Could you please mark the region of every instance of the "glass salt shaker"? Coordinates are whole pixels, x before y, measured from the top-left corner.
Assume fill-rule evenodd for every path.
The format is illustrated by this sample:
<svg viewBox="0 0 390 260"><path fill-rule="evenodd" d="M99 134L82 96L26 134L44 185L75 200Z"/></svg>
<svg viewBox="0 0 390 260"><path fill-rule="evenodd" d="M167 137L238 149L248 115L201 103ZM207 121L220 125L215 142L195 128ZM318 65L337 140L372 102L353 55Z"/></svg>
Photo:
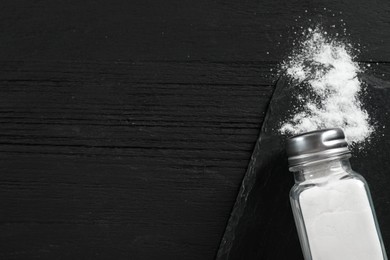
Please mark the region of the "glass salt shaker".
<svg viewBox="0 0 390 260"><path fill-rule="evenodd" d="M387 258L368 186L364 178L352 170L349 163L350 153L343 131L338 128L310 132L292 137L287 142L287 150L290 171L294 172L295 183L290 192L290 201L303 253L305 260L383 260Z"/></svg>

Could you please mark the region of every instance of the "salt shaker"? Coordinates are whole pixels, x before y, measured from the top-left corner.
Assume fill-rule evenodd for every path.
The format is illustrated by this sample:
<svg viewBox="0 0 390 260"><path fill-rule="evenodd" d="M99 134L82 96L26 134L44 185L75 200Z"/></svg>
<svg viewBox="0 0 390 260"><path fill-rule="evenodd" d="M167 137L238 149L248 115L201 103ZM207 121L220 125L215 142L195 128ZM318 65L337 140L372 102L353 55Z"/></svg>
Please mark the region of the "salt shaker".
<svg viewBox="0 0 390 260"><path fill-rule="evenodd" d="M349 161L351 155L343 131L338 128L310 132L292 137L287 142L287 150L290 171L294 172L295 183L290 192L290 201L302 249L305 260L383 260L387 258L368 186L364 178L351 169Z"/></svg>

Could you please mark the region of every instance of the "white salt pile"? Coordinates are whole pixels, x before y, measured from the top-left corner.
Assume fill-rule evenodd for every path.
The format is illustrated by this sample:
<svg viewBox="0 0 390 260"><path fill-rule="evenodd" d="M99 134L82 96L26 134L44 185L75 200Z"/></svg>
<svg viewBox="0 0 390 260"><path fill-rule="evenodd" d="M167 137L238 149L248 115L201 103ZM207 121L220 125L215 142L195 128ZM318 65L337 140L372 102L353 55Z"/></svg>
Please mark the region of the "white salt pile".
<svg viewBox="0 0 390 260"><path fill-rule="evenodd" d="M302 88L303 93L297 96L300 102L296 110L296 114L283 123L279 131L283 134L297 134L309 131L327 128L339 127L343 129L349 144L354 144L362 142L369 138L374 129L370 122L369 114L363 109L359 98L359 94L362 89L362 85L357 76L361 69L351 53L348 45L342 42L327 36L320 28L308 29L308 30L305 38L282 65L282 68L293 81Z"/></svg>

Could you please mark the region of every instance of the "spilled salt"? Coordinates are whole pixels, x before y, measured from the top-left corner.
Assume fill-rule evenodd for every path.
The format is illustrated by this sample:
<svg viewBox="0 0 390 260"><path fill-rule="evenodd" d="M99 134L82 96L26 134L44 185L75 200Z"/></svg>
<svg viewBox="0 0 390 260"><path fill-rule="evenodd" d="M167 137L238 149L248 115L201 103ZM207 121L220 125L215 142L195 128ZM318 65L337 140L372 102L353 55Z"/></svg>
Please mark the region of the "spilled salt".
<svg viewBox="0 0 390 260"><path fill-rule="evenodd" d="M308 28L305 38L282 65L283 71L302 88L303 94L301 93L298 98L299 104L296 108L296 113L283 122L279 130L283 134L291 134L293 135L318 129L338 127L343 129L348 143L353 144L359 143L368 139L374 130L367 112L362 106L359 96L362 89L362 85L358 78L358 73L362 71L350 51L347 44L332 38L319 28Z"/></svg>

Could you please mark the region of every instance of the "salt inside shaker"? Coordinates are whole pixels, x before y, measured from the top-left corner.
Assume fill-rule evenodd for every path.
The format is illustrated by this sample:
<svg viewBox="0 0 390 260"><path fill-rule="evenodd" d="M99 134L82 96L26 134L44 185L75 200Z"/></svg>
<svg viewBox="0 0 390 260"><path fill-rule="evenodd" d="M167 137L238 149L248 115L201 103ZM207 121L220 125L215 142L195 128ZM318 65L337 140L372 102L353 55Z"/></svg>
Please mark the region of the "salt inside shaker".
<svg viewBox="0 0 390 260"><path fill-rule="evenodd" d="M305 260L383 260L387 258L367 183L363 177L352 170L349 163L350 153L343 131L338 128L310 132L292 137L287 142L287 150L290 171L294 172L295 183L290 192L290 201L302 249Z"/></svg>

